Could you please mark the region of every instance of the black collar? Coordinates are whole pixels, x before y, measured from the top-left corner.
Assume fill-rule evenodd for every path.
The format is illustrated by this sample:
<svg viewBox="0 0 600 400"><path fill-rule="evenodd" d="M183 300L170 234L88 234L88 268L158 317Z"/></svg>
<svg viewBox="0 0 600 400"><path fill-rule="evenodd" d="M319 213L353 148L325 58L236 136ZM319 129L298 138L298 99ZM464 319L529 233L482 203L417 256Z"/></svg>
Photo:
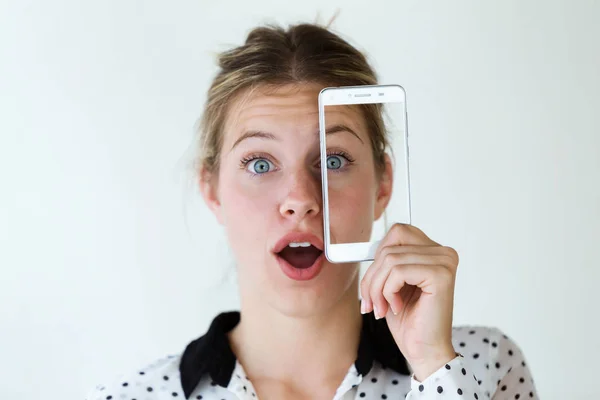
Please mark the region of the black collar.
<svg viewBox="0 0 600 400"><path fill-rule="evenodd" d="M181 357L179 368L182 386L186 399L189 398L203 376L209 374L213 382L223 387L227 387L236 363L236 358L230 346L227 335L240 321L240 312L227 312L218 315L212 322L206 334L188 344ZM364 315L357 357L355 364L357 371L363 376L367 375L371 368L374 360L378 362L385 368L389 368L404 375L410 375L406 360L399 350L390 332L385 319L375 320L372 312Z"/></svg>

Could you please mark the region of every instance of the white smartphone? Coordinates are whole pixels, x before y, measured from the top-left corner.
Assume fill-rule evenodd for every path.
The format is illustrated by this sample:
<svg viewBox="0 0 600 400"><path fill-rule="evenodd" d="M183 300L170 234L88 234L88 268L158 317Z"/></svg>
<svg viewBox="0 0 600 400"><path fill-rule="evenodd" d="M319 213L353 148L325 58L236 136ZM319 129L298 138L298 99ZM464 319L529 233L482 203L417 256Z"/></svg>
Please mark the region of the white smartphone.
<svg viewBox="0 0 600 400"><path fill-rule="evenodd" d="M406 98L405 90L400 85L368 85L370 86L331 87L323 89L319 95L320 160L322 179L325 257L332 263L360 262L373 260L379 244L392 224L396 222L411 224L409 155ZM389 146L385 151L392 163L391 197L381 196L378 169L374 157L373 146L371 139L374 132L386 135ZM389 199L382 208L382 198Z"/></svg>

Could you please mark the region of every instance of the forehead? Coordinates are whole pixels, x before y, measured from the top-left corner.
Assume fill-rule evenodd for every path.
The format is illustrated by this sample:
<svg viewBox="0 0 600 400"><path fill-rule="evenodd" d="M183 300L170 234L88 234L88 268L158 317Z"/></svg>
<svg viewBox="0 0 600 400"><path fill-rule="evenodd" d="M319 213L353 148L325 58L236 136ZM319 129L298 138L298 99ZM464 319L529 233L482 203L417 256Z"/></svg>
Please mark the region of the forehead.
<svg viewBox="0 0 600 400"><path fill-rule="evenodd" d="M225 138L225 141L233 140L247 129L258 129L270 131L281 129L286 131L293 130L309 130L313 132L318 132L319 115L318 104L318 95L324 85L310 84L291 84L274 87L264 86L242 92L234 98L227 114L225 125L225 131L231 138ZM356 129L361 130L364 125L362 114L356 106L328 106L326 110L326 121L328 125L338 123L342 121L353 124Z"/></svg>

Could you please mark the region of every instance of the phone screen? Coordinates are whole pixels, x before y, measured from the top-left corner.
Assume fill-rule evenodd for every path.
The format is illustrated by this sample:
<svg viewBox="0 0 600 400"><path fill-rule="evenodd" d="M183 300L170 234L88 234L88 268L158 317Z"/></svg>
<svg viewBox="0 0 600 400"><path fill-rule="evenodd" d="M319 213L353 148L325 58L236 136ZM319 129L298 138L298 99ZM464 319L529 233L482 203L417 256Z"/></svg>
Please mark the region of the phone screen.
<svg viewBox="0 0 600 400"><path fill-rule="evenodd" d="M327 200L324 204L327 208L329 233L329 241L330 245L372 242L378 242L383 238L391 225L397 222L411 224L408 140L406 115L406 106L404 101L388 101L380 103L373 103L373 96L369 96L369 104L341 104L325 105L321 122L325 128L325 139L321 149L326 151L327 184Z"/></svg>

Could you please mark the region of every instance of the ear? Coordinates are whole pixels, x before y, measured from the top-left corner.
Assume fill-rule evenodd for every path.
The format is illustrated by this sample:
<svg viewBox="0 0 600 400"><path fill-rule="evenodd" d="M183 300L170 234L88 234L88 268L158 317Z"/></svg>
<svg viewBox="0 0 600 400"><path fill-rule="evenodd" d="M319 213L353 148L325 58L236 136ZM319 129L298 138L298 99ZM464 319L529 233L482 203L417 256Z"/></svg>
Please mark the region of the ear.
<svg viewBox="0 0 600 400"><path fill-rule="evenodd" d="M391 159L388 154L385 154L385 167L379 179L376 195L375 210L375 220L379 219L385 210L390 200L392 195L393 179L393 167Z"/></svg>
<svg viewBox="0 0 600 400"><path fill-rule="evenodd" d="M216 217L219 224L223 225L222 207L218 195L218 179L214 174L209 172L202 166L199 175L199 185L202 196L206 204Z"/></svg>

